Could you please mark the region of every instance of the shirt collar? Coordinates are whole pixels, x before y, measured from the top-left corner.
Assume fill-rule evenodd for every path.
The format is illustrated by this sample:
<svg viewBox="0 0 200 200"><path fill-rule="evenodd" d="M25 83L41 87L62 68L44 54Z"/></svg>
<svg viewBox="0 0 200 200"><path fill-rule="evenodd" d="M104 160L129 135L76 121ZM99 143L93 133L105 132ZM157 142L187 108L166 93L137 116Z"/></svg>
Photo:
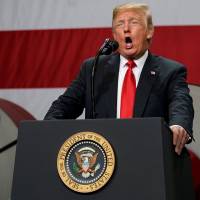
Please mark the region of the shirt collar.
<svg viewBox="0 0 200 200"><path fill-rule="evenodd" d="M146 50L146 51L139 59L135 60L134 61L137 67L143 67L146 60L148 56L148 50ZM129 61L124 57L121 55L120 56L120 60L121 66L125 67L127 62Z"/></svg>

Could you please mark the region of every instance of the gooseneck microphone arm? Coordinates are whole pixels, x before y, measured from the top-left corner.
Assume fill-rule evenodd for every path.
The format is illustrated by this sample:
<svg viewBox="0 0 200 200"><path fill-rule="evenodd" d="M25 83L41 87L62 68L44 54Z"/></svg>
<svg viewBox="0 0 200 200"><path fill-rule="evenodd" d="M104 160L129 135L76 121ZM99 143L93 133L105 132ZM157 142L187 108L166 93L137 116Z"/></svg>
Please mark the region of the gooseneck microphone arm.
<svg viewBox="0 0 200 200"><path fill-rule="evenodd" d="M99 56L102 55L108 55L112 53L113 51L117 50L118 46L119 46L117 42L109 39L108 37L104 42L103 44L98 51L94 59L94 62L92 67L91 82L91 97L92 107L92 111L91 115L94 120L96 117L95 100L94 91L95 93L94 89L94 85L95 75L96 68L98 64Z"/></svg>

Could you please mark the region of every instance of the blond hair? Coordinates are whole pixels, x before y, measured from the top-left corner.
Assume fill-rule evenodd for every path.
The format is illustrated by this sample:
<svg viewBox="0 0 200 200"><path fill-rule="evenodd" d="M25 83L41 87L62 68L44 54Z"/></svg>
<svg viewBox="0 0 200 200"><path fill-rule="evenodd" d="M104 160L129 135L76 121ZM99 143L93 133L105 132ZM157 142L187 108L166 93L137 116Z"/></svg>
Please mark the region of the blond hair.
<svg viewBox="0 0 200 200"><path fill-rule="evenodd" d="M127 4L123 4L115 7L113 10L112 22L114 21L116 17L120 12L129 11L134 11L139 12L144 14L146 18L147 28L149 29L153 29L153 23L152 16L149 6L147 4L133 3L125 3Z"/></svg>

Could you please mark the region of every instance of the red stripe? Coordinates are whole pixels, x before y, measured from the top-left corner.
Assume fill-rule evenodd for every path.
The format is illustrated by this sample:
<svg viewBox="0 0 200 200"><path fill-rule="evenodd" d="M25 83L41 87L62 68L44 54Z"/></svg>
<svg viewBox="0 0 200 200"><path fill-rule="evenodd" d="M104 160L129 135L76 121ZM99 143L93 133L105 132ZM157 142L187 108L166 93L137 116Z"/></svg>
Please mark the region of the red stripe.
<svg viewBox="0 0 200 200"><path fill-rule="evenodd" d="M56 87L66 87L77 74L83 60L89 57L94 56L97 50L104 40L112 35L110 28L96 28L92 29L77 29L55 30L16 31L4 31L0 32L0 88L33 88ZM189 71L188 82L195 84L200 85L200 80L197 69L198 65L198 59L200 55L198 48L200 43L200 26L170 26L168 27L156 27L152 47L152 52L177 60L184 63L188 66Z"/></svg>
<svg viewBox="0 0 200 200"><path fill-rule="evenodd" d="M200 26L170 26L168 27L158 27L156 28L154 37L152 45L152 52L155 52L156 54L164 56L178 61L185 64L187 66L188 70L188 82L192 84L200 85L199 66L200 50L199 52L200 36Z"/></svg>

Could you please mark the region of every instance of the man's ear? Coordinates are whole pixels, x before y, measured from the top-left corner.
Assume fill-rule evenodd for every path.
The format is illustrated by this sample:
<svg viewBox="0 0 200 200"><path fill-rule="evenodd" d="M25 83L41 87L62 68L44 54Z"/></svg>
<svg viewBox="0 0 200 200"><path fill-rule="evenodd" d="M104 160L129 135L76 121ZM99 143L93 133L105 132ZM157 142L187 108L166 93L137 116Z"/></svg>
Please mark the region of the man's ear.
<svg viewBox="0 0 200 200"><path fill-rule="evenodd" d="M151 39L153 36L154 32L154 28L152 27L151 26L148 30L147 39Z"/></svg>

